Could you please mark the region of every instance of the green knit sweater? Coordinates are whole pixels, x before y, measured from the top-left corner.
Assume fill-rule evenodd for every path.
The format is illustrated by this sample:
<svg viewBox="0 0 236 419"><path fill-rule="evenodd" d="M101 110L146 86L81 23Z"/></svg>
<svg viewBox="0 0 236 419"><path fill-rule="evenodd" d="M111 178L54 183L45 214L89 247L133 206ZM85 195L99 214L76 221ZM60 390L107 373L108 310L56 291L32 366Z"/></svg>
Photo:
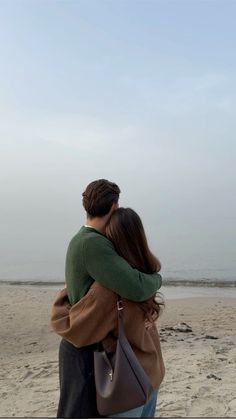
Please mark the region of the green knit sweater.
<svg viewBox="0 0 236 419"><path fill-rule="evenodd" d="M135 301L143 301L149 298L160 288L162 281L161 275L157 273L151 274L147 274L140 272L129 265L126 260L119 256L116 252L112 243L103 235L93 228L83 226L77 234L72 239L67 250L66 261L66 281L68 294L71 304L75 304L78 300L84 296L94 281L98 282L107 288L111 289L122 297Z"/></svg>

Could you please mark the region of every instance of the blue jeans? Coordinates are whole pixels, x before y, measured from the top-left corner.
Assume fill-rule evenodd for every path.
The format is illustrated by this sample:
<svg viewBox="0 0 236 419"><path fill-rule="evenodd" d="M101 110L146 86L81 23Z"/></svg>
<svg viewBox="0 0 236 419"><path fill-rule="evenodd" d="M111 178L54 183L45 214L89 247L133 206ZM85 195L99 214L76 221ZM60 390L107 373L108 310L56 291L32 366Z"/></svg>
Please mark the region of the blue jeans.
<svg viewBox="0 0 236 419"><path fill-rule="evenodd" d="M128 411L123 412L108 416L111 417L133 417L131 418L138 417L154 417L155 413L156 405L157 401L158 389L154 391L153 392L149 399L146 403L146 404Z"/></svg>

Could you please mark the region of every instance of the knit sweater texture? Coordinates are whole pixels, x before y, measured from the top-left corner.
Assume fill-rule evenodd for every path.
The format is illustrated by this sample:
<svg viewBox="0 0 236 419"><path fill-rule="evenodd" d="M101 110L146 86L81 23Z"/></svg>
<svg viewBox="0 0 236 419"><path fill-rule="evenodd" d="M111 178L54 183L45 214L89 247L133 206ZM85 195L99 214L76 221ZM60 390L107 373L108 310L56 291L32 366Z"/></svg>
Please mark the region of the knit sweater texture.
<svg viewBox="0 0 236 419"><path fill-rule="evenodd" d="M125 259L118 255L111 241L102 234L93 228L82 226L78 233L72 239L68 247L66 258L65 276L69 300L72 305L84 296L94 281L96 281L105 287L113 291L122 297L134 301L143 301L154 295L161 286L162 282L162 278L159 273L147 274L139 271L131 267Z"/></svg>

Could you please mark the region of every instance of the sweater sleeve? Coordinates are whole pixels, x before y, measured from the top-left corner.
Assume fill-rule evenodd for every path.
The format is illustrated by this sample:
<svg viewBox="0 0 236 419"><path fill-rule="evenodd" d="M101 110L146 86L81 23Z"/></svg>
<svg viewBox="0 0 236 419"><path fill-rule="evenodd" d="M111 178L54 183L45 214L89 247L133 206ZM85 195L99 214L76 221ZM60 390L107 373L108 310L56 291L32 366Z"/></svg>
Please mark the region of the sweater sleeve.
<svg viewBox="0 0 236 419"><path fill-rule="evenodd" d="M122 297L135 301L143 301L153 296L161 286L162 278L159 273L147 274L141 272L131 267L125 259L119 256L115 250L113 244L108 239L101 235L98 235L85 241L83 252L85 265L89 275L97 282L115 292Z"/></svg>
<svg viewBox="0 0 236 419"><path fill-rule="evenodd" d="M81 347L100 342L107 337L107 335L117 326L117 311L116 307L117 297L115 294L95 283L95 291L91 288L85 296L72 306L70 304L68 298L66 289L60 290L57 294L52 306L51 313L51 328L59 335L70 342L77 347Z"/></svg>

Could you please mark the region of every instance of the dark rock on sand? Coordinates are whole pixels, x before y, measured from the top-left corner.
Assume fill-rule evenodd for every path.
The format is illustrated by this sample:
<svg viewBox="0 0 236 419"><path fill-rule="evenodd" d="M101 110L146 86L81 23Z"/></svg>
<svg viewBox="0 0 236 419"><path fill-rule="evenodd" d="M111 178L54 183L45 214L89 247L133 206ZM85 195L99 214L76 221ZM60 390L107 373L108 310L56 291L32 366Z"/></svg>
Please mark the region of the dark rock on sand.
<svg viewBox="0 0 236 419"><path fill-rule="evenodd" d="M223 380L221 378L212 373L211 373L207 375L207 378L210 379L212 378L216 380Z"/></svg>

